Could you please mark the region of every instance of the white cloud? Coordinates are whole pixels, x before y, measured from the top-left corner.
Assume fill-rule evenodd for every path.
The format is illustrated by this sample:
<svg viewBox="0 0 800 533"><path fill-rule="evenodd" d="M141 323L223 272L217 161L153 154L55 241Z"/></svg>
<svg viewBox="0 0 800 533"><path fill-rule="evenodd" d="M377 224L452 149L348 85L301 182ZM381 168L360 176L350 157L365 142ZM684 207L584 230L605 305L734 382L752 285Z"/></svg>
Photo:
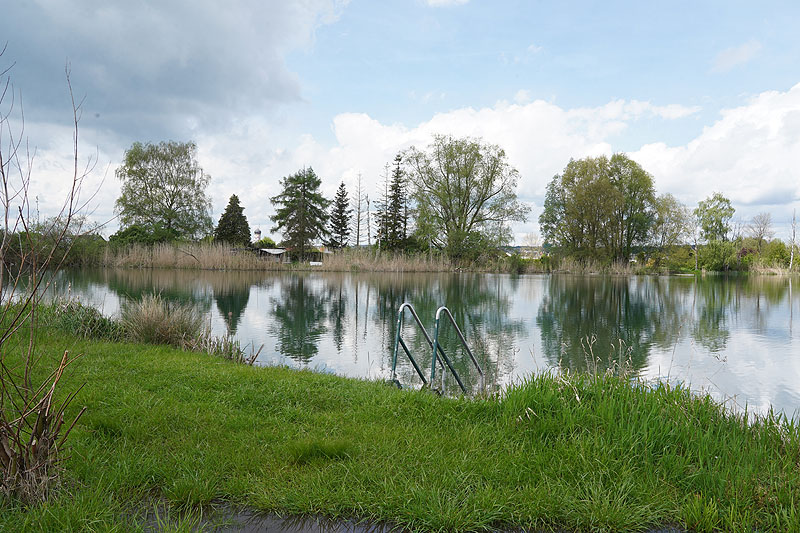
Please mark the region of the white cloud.
<svg viewBox="0 0 800 533"><path fill-rule="evenodd" d="M531 93L529 90L521 89L515 93L514 102L518 104L525 104L531 101L532 97L531 98Z"/></svg>
<svg viewBox="0 0 800 533"><path fill-rule="evenodd" d="M758 95L742 106L722 111L720 120L702 130L701 134L686 144L672 147L662 143L649 144L630 154L655 176L658 190L676 193L685 203L694 204L715 191L721 191L745 211L771 210L769 206L786 205L800 200L800 178L797 170L800 166L800 83L785 92L770 91Z"/></svg>
<svg viewBox="0 0 800 533"><path fill-rule="evenodd" d="M220 130L197 136L199 162L212 177L210 193L214 201L214 217L218 217L231 194L239 194L249 221L266 232L272 227L268 217L274 212L268 199L279 192L279 179L310 164L323 180L323 193L332 198L341 179L352 192L359 172L370 195L376 197L384 167L398 152L410 146L426 147L436 133L478 137L502 147L522 176L518 191L521 199L535 206L528 223L513 228L518 235L538 230L537 218L547 183L573 158L610 154L617 150L611 139L635 121L646 121L657 129L662 121L686 117L698 109L675 104L661 105L635 100L615 100L601 106L569 109L541 100L532 100L525 90L516 93L515 102L501 101L490 107L457 109L433 115L430 119L414 125L383 123L364 113L341 113L332 119L333 142L324 142L309 134L287 138L280 126L257 114ZM786 92L770 91L756 96L738 107L722 111L719 118L686 143L671 146L661 142L644 145L628 154L654 175L658 192L672 192L690 207L716 190L731 198L742 220L760 211L770 211L776 223L790 215L792 206L800 208L800 83ZM44 209L55 208L70 168L69 153L59 153L47 146L69 146L70 128L27 124L27 130L34 139L39 133L54 140L38 152L34 170L34 188ZM85 154L98 145L103 147L92 183L97 183L105 173L106 181L97 200L99 220L109 217L120 188L113 174L125 147L109 144L107 132L89 127L80 130Z"/></svg>
<svg viewBox="0 0 800 533"><path fill-rule="evenodd" d="M726 72L737 66L742 65L752 60L760 51L762 47L761 43L757 40L751 39L743 44L723 50L716 57L711 71L718 72Z"/></svg>
<svg viewBox="0 0 800 533"><path fill-rule="evenodd" d="M426 147L435 133L480 137L505 149L511 163L519 170L522 178L518 190L521 199L540 207L547 183L572 158L610 154L617 150L610 139L634 121L650 120L656 129L661 121L685 117L698 109L679 105L657 105L649 102L616 100L599 107L567 109L541 99L524 103L499 102L492 107L458 109L438 114L416 125L385 124L364 113L342 113L331 122L335 140L330 146L309 135L286 141L263 127L213 137L217 146L202 152L204 165L212 174L230 177L218 186L228 195L249 187L253 194L243 196L250 220L265 220L272 211L267 198L278 192L278 178L311 164L323 179L324 193L331 197L342 178L351 192L360 172L369 193L376 196L384 165L398 152L412 145ZM672 192L688 205L694 205L715 190L730 196L743 220L762 210L771 211L776 221L782 216L778 204L789 214L791 202L800 208L800 179L796 176L800 163L800 83L786 92L765 92L737 108L722 111L720 118L684 145L670 146L664 143L650 143L628 154L654 175L658 192ZM539 211L535 208L528 223L513 228L519 235L539 229L536 221ZM230 153L254 154L255 163L242 154L237 162L231 162ZM215 193L215 203L220 210L228 196ZM529 95L523 92L516 99L524 102ZM272 152L265 152L264 146L275 146ZM201 147L212 140L199 139ZM259 170L254 173L251 169L254 163Z"/></svg>

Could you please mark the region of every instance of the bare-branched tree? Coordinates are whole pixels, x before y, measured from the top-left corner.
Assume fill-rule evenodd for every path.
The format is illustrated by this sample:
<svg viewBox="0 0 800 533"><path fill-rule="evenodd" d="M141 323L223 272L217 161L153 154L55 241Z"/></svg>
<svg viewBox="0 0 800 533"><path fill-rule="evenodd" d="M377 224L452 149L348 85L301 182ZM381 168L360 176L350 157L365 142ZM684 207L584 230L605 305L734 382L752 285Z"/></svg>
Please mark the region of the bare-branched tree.
<svg viewBox="0 0 800 533"><path fill-rule="evenodd" d="M771 213L763 212L754 216L747 227L748 233L752 238L756 240L758 252L761 252L764 241L769 241L774 235L774 231L772 228L772 224Z"/></svg>
<svg viewBox="0 0 800 533"><path fill-rule="evenodd" d="M31 177L34 155L24 137L24 116L20 98L11 81L10 68L0 68L0 177L0 202L4 211L0 239L0 494L30 503L46 499L58 477L58 468L65 441L81 414L83 409L65 426L65 411L79 390L74 390L56 402L55 393L64 371L74 358L68 351L48 356L37 350L37 317L41 299L65 258L70 245L68 235L86 219L80 215L88 203L81 201L81 189L96 160L90 157L85 167L79 166L78 143L78 126L82 105L74 99L68 67L65 78L72 103L73 145L73 165L68 179L68 190L60 211L43 224L36 223L36 209L31 204ZM45 380L39 381L33 377L43 373L35 367L52 363L51 371Z"/></svg>

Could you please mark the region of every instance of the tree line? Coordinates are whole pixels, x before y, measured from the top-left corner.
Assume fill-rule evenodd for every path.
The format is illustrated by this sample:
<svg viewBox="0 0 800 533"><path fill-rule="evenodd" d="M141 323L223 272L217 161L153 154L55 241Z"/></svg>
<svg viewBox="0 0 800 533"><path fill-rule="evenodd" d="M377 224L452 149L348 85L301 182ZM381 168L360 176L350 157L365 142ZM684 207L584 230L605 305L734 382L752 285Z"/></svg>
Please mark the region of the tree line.
<svg viewBox="0 0 800 533"><path fill-rule="evenodd" d="M543 212L538 219L546 247L557 257L606 263L642 260L649 266L673 269L746 270L756 265L792 268L794 262L795 222L789 246L774 237L771 214L759 213L746 224L732 222L735 211L729 199L717 191L690 210L670 193L657 195L652 175L624 154L615 154L610 158L603 156L570 161L561 174L555 175L547 186Z"/></svg>
<svg viewBox="0 0 800 533"><path fill-rule="evenodd" d="M480 140L439 135L427 149L410 148L395 156L390 173L388 163L377 201L371 202L359 178L353 199L342 181L333 199L325 198L321 192L321 180L310 166L280 179L281 192L270 199L275 209L272 231L281 233L283 245L299 257L306 257L314 243L320 242L334 249L364 245L390 251L418 252L435 250L455 259L473 259L511 241L510 221L525 221L529 208L517 200L516 191L519 174L508 162L504 150ZM205 191L210 178L196 163L196 146L192 143L163 142L158 144L133 143L115 174L122 182L122 192L115 205L121 229L110 238L110 242L125 245L134 242L151 243L179 239L195 240L212 235L214 240L242 246L250 244L250 229L237 196L232 196L216 227L212 225L209 213L211 203Z"/></svg>
<svg viewBox="0 0 800 533"><path fill-rule="evenodd" d="M473 261L513 242L509 223L525 220L530 210L515 195L519 176L501 148L478 139L436 135L428 147L403 150L385 168L376 196L371 199L359 174L352 195L342 181L331 200L321 194L321 180L310 166L280 179L280 193L270 198L275 210L272 231L281 233L280 245L291 250L292 257L303 258L319 243L334 249L366 246L376 250L409 253L441 253L452 259ZM625 154L571 160L547 185L543 210L539 218L546 257L608 264L634 261L650 268L676 270L746 270L756 265L794 267L795 237L788 244L774 238L770 213L760 213L747 223L734 222L735 209L722 193L714 193L691 210L670 193L656 194L653 176ZM136 142L127 150L115 174L121 182L121 193L115 204L121 228L108 239L111 248L175 241L211 241L263 248L278 246L268 237L252 244L250 228L238 195L232 195L216 226L211 219L211 199L206 192L211 178L198 164L196 144L170 141L154 144ZM102 253L107 245L96 229L79 218L69 230L73 264ZM33 229L30 241L46 243L48 232ZM58 220L48 220L42 227L58 227Z"/></svg>

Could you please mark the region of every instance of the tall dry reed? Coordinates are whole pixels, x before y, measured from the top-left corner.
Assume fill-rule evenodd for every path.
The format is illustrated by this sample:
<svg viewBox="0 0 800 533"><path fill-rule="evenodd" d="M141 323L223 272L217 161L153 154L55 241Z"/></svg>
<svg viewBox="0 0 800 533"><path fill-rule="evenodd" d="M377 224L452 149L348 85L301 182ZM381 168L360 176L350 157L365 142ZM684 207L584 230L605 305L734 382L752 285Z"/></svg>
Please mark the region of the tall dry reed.
<svg viewBox="0 0 800 533"><path fill-rule="evenodd" d="M137 245L117 251L108 250L104 257L104 265L110 267L133 268L161 268L217 270L306 270L398 272L443 272L456 270L454 266L447 258L437 255L432 256L422 255L409 256L404 254L363 249L344 249L332 254L323 254L322 265L312 265L308 262L294 263L290 264L277 262L270 258L261 257L248 250L232 250L229 246L221 244L189 244L160 244L150 247Z"/></svg>

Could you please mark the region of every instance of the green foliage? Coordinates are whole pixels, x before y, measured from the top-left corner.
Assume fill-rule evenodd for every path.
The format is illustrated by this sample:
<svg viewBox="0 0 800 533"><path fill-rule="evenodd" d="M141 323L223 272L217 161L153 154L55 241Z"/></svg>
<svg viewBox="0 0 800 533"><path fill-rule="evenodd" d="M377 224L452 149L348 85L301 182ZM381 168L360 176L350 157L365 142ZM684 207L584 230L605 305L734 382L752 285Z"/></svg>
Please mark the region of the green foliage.
<svg viewBox="0 0 800 533"><path fill-rule="evenodd" d="M447 256L455 261L466 262L473 262L489 254L494 247L496 240L478 231L473 231L468 233L452 232L444 250Z"/></svg>
<svg viewBox="0 0 800 533"><path fill-rule="evenodd" d="M691 231L691 212L678 199L671 194L664 194L655 198L653 223L650 233L650 243L657 249L656 260L656 267L669 260L670 253L676 250L678 246L685 243Z"/></svg>
<svg viewBox="0 0 800 533"><path fill-rule="evenodd" d="M118 341L124 338L124 329L120 323L109 317L104 316L100 311L93 307L76 300L58 300L50 304L41 306L39 310L41 320L46 324L78 338L87 339L100 339Z"/></svg>
<svg viewBox="0 0 800 533"><path fill-rule="evenodd" d="M713 271L726 271L737 266L737 248L735 244L729 241L717 240L712 240L705 245L700 247L699 252L699 266L703 269Z"/></svg>
<svg viewBox="0 0 800 533"><path fill-rule="evenodd" d="M444 249L453 259L484 252L489 244L497 246L509 243L511 236L506 223L512 221L524 221L530 208L517 200L516 191L519 174L507 161L505 152L497 146L485 144L478 140L468 138L456 139L450 136L437 135L427 151L421 151L413 147L402 154L414 189L413 193L417 214L417 236L424 241L429 241L439 249ZM471 242L483 246L481 250L463 249Z"/></svg>
<svg viewBox="0 0 800 533"><path fill-rule="evenodd" d="M514 274L522 274L526 272L533 264L534 266L536 260L527 258L524 258L518 254L513 254L507 258L507 264L508 272Z"/></svg>
<svg viewBox="0 0 800 533"><path fill-rule="evenodd" d="M181 238L198 239L209 233L213 225L210 216L211 203L206 193L210 178L196 162L196 145L192 142L163 141L157 144L135 142L125 153L122 165L116 171L117 178L122 181L121 194L114 205L123 229L136 224L146 227L161 227Z"/></svg>
<svg viewBox="0 0 800 533"><path fill-rule="evenodd" d="M277 247L276 243L269 237L264 237L251 245L254 248L260 249L265 248L271 248L273 249Z"/></svg>
<svg viewBox="0 0 800 533"><path fill-rule="evenodd" d="M788 246L779 239L774 239L766 245L763 251L763 257L767 265L785 268L789 267L790 255L790 251Z"/></svg>
<svg viewBox="0 0 800 533"><path fill-rule="evenodd" d="M292 248L295 255L300 258L304 258L309 247L314 240L321 239L327 235L326 226L328 219L327 209L331 201L324 198L319 190L321 182L311 167L301 170L294 174L281 179L280 183L283 189L280 194L270 199L276 207L276 213L270 219L277 224L271 231L281 231L283 235L283 242L287 247Z"/></svg>
<svg viewBox="0 0 800 533"><path fill-rule="evenodd" d="M230 197L229 202L225 210L221 216L218 224L214 231L214 239L220 242L224 242L233 245L248 245L250 242L250 228L247 219L243 213L244 208L240 205L238 196L234 194Z"/></svg>
<svg viewBox="0 0 800 533"><path fill-rule="evenodd" d="M377 217L378 225L376 236L381 248L394 251L403 249L407 247L408 227L408 205L409 201L407 191L406 176L401 165L402 157L399 153L395 158L395 164L390 181L386 185L387 189L384 197L377 207Z"/></svg>
<svg viewBox="0 0 800 533"><path fill-rule="evenodd" d="M152 224L132 224L124 229L120 229L109 237L109 244L114 248L126 248L136 244L151 246L155 244L170 242L178 239L178 233L174 230L167 229L157 223Z"/></svg>
<svg viewBox="0 0 800 533"><path fill-rule="evenodd" d="M87 266L100 264L107 244L96 226L90 223L85 216L72 216L68 221L61 217L53 217L42 222L28 223L29 231L10 232L5 241L3 256L7 262L19 265L24 263L40 265L51 256L50 261L52 265L71 266Z"/></svg>
<svg viewBox="0 0 800 533"><path fill-rule="evenodd" d="M556 175L548 185L543 210L539 220L545 242L556 247L566 255L582 259L603 259L609 261L627 261L632 253L633 247L646 242L653 219L653 210L655 195L652 176L634 161L623 154L615 154L609 159L604 156L570 161L561 175Z"/></svg>
<svg viewBox="0 0 800 533"><path fill-rule="evenodd" d="M669 253L666 257L665 264L669 270L678 272L685 271L690 271L694 269L694 256L692 248L689 246L676 246L671 248Z"/></svg>
<svg viewBox="0 0 800 533"><path fill-rule="evenodd" d="M329 232L330 236L327 245L336 249L346 247L348 242L350 233L350 223L352 216L353 209L351 208L344 182L341 182L336 194L331 208Z"/></svg>
<svg viewBox="0 0 800 533"><path fill-rule="evenodd" d="M701 229L701 235L703 239L710 242L716 240L727 241L730 230L730 222L735 212L730 201L720 193L715 192L712 196L703 201L699 202L698 207L694 210L694 214L697 218Z"/></svg>

